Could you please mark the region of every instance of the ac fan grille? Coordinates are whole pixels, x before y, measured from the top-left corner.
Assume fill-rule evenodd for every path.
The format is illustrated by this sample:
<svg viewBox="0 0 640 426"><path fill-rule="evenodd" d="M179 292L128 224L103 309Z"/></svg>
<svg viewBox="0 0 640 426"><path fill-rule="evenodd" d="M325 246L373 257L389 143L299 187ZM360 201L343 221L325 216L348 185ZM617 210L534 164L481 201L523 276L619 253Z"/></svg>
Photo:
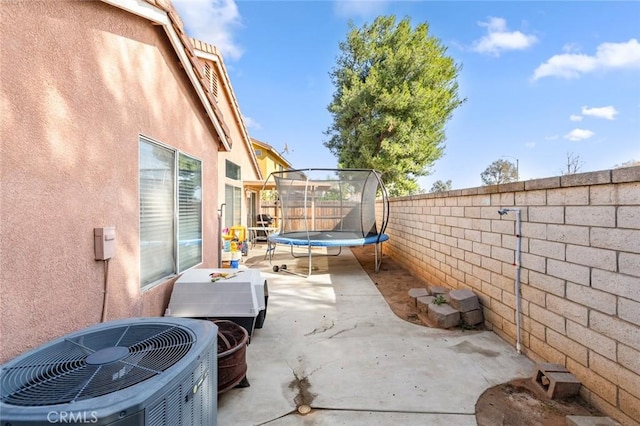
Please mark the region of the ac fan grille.
<svg viewBox="0 0 640 426"><path fill-rule="evenodd" d="M0 380L0 399L7 404L22 406L40 406L62 404L102 396L138 384L170 368L187 354L195 342L195 337L188 329L171 324L151 324L146 324L121 326L105 329L66 339L37 351L14 364L2 369ZM121 359L107 364L93 365L87 363L85 358L98 351L116 346L128 348L129 354Z"/></svg>

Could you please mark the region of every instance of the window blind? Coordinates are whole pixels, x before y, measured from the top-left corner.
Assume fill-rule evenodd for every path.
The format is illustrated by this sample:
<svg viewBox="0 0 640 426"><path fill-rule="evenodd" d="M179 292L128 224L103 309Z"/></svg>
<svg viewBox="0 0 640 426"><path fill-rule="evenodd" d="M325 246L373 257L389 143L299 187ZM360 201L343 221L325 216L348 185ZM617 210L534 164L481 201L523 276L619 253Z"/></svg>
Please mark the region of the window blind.
<svg viewBox="0 0 640 426"><path fill-rule="evenodd" d="M241 224L241 195L242 191L241 188L230 185L225 185L225 209L224 226L228 228L237 225Z"/></svg>
<svg viewBox="0 0 640 426"><path fill-rule="evenodd" d="M179 208L178 223L178 255L179 263L178 272L181 272L197 264L202 262L202 184L201 161L179 153L178 190L178 204Z"/></svg>
<svg viewBox="0 0 640 426"><path fill-rule="evenodd" d="M139 145L140 213L140 269L142 287L155 281L174 273L175 269L174 243L175 227L174 223L175 199L175 155L173 151L141 138Z"/></svg>

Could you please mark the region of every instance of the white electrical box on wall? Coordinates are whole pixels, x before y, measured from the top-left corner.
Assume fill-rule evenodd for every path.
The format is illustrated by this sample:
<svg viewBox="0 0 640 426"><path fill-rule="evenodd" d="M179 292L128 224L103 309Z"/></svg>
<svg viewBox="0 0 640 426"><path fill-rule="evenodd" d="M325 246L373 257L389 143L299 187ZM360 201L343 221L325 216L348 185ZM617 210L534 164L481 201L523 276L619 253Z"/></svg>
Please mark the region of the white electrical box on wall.
<svg viewBox="0 0 640 426"><path fill-rule="evenodd" d="M107 260L115 256L115 226L109 226L111 227L94 228L95 260Z"/></svg>

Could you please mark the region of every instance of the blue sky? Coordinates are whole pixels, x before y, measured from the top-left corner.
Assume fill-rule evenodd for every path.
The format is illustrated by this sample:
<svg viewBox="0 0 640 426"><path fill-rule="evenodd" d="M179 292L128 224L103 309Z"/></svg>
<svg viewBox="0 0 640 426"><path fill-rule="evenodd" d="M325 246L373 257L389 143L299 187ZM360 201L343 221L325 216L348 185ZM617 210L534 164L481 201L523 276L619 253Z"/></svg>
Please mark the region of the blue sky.
<svg viewBox="0 0 640 426"><path fill-rule="evenodd" d="M346 38L349 19L357 26L371 22L379 15L394 15L399 19L409 17L413 25L428 22L430 35L439 38L462 69L459 76L459 96L468 99L453 115L446 128L445 154L433 165L432 174L419 180L421 187L428 191L435 180L452 181L453 189L481 186L480 175L492 162L501 158L518 164L521 180L557 176L565 168L568 153L579 158L582 172L608 169L632 160L640 161L640 2L590 1L362 1L358 0L282 1L173 0L189 35L215 45L220 49L250 135L282 151L286 145L290 152L282 154L297 168L336 167L337 161L322 143L328 139L323 133L332 121L327 109L334 90L329 75L340 53L338 44Z"/></svg>

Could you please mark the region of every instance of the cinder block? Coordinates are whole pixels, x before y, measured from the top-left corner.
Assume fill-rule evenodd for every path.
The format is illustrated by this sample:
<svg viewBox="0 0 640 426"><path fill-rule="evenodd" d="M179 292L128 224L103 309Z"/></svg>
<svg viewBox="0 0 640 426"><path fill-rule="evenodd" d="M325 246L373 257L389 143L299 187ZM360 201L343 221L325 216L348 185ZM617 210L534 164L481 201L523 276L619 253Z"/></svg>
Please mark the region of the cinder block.
<svg viewBox="0 0 640 426"><path fill-rule="evenodd" d="M429 305L427 316L428 314L428 318L440 328L450 328L458 326L460 322L460 312L455 309L449 305L445 304L437 305L433 303Z"/></svg>
<svg viewBox="0 0 640 426"><path fill-rule="evenodd" d="M480 309L480 304L478 298L474 293L474 292L468 289L459 289L455 290L451 290L448 294L447 298L450 305L455 309L461 312L467 312Z"/></svg>
<svg viewBox="0 0 640 426"><path fill-rule="evenodd" d="M580 381L561 365L548 363L539 363L533 378L534 382L544 390L551 399L562 399L571 397L577 395L581 385Z"/></svg>
<svg viewBox="0 0 640 426"><path fill-rule="evenodd" d="M425 313L425 315L428 311L430 306L433 305L433 300L436 298L432 296L421 296L416 298L416 305L418 312Z"/></svg>
<svg viewBox="0 0 640 426"><path fill-rule="evenodd" d="M424 296L428 296L429 294L428 290L425 288L413 288L408 291L408 294L411 299L412 297L412 305L417 308L417 298L420 297Z"/></svg>
<svg viewBox="0 0 640 426"><path fill-rule="evenodd" d="M632 167L628 167L616 169L612 170L612 182L616 183L625 182L636 182L640 180L640 166L636 166Z"/></svg>
<svg viewBox="0 0 640 426"><path fill-rule="evenodd" d="M447 293L448 291L448 289L444 287L438 286L429 286L429 290L431 295L435 296L443 294L441 295L443 295Z"/></svg>
<svg viewBox="0 0 640 426"><path fill-rule="evenodd" d="M581 383L573 374L569 373L548 372L546 375L550 382L547 392L548 396L553 399L562 399L571 397L577 395L581 387Z"/></svg>
<svg viewBox="0 0 640 426"><path fill-rule="evenodd" d="M580 173L568 174L561 176L561 186L564 187L587 186L589 185L606 184L611 183L611 177L609 171L599 171L597 172L592 172Z"/></svg>
<svg viewBox="0 0 640 426"><path fill-rule="evenodd" d="M621 426L621 424L608 417L598 416L580 416L570 415L566 417L566 422L567 426Z"/></svg>
<svg viewBox="0 0 640 426"><path fill-rule="evenodd" d="M472 326L480 324L484 322L483 312L480 308L476 310L472 310L467 312L460 312L460 316L462 321L466 324Z"/></svg>

